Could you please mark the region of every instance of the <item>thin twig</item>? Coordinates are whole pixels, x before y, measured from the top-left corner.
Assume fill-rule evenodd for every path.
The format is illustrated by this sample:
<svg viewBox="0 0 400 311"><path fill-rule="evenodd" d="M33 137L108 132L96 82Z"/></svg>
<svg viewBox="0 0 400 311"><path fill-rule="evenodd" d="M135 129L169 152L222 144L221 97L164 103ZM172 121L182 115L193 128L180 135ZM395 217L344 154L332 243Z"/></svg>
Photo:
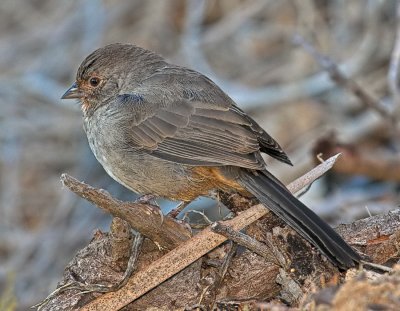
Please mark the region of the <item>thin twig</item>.
<svg viewBox="0 0 400 311"><path fill-rule="evenodd" d="M292 82L254 89L233 81L222 78L211 67L204 53L202 45L202 31L201 27L206 9L205 1L193 0L187 0L186 24L184 28L182 51L186 59L190 66L206 74L210 77L220 86L238 103L243 107L248 108L253 108L269 106L276 104L293 100L297 100L301 97L308 97L317 95L327 91L333 88L334 84L328 79L324 73L319 73L301 80ZM349 76L353 76L359 72L370 59L377 45L377 37L379 37L379 32L380 10L383 5L383 1L370 1L367 6L366 27L363 36L360 40L359 48L350 59L340 64L340 68ZM207 37L212 36L208 32Z"/></svg>
<svg viewBox="0 0 400 311"><path fill-rule="evenodd" d="M395 104L395 110L400 111L400 95L399 82L400 60L400 1L397 1L397 21L396 40L392 52L390 60L388 75L388 82L389 88L393 96L393 100Z"/></svg>
<svg viewBox="0 0 400 311"><path fill-rule="evenodd" d="M392 268L382 265L366 261L361 261L361 263L367 266L371 266L370 267L374 268L387 272L392 272L393 270Z"/></svg>
<svg viewBox="0 0 400 311"><path fill-rule="evenodd" d="M120 282L109 287L109 291L114 291L119 289L126 285L133 273L136 270L137 266L137 262L144 239L143 235L139 233L137 233L135 237L134 241L132 245L131 252L127 266L127 267L122 278Z"/></svg>
<svg viewBox="0 0 400 311"><path fill-rule="evenodd" d="M227 272L230 264L237 250L237 244L236 244L232 242L231 247L228 253L225 257L223 263L219 272L219 276L218 285L217 287L219 287Z"/></svg>
<svg viewBox="0 0 400 311"><path fill-rule="evenodd" d="M272 251L264 244L245 234L241 232L233 230L232 228L224 225L219 222L215 222L215 223L211 225L211 230L226 237L227 238L245 247L259 255L265 258L269 261L279 265L279 263L274 256L271 256Z"/></svg>
<svg viewBox="0 0 400 311"><path fill-rule="evenodd" d="M231 246L223 261L222 265L221 265L219 270L218 277L214 284L214 300L212 304L212 310L215 310L216 299L219 291L221 287L222 282L224 279L228 270L228 269L232 262L232 260L237 251L237 246L239 245L232 241L230 242ZM202 302L201 300L200 303Z"/></svg>
<svg viewBox="0 0 400 311"><path fill-rule="evenodd" d="M191 210L187 211L184 215L183 220L187 219L188 217L189 219L188 214L192 213L195 214L199 214L204 220L207 224L208 225L212 224L213 222L206 216L204 212L196 210Z"/></svg>
<svg viewBox="0 0 400 311"><path fill-rule="evenodd" d="M384 107L381 102L377 100L371 95L363 88L357 83L353 80L345 76L341 71L336 63L332 59L325 55L319 52L311 43L306 41L303 37L297 34L295 35L293 40L295 44L301 45L316 61L322 68L328 72L332 80L336 82L337 84L350 91L367 107L376 111L383 117L393 122L393 116Z"/></svg>

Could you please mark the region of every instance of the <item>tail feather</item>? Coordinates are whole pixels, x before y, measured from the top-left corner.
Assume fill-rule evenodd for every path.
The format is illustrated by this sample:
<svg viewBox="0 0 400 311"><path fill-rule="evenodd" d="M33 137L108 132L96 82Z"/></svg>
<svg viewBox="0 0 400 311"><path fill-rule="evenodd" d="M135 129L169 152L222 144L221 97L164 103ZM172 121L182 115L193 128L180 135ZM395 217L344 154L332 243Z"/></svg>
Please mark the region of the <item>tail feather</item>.
<svg viewBox="0 0 400 311"><path fill-rule="evenodd" d="M318 216L292 195L282 183L267 171L260 171L254 172L241 169L238 182L258 199L262 203L291 226L296 231L303 237L316 247L333 263L343 269L354 267L361 259L359 255L326 223Z"/></svg>

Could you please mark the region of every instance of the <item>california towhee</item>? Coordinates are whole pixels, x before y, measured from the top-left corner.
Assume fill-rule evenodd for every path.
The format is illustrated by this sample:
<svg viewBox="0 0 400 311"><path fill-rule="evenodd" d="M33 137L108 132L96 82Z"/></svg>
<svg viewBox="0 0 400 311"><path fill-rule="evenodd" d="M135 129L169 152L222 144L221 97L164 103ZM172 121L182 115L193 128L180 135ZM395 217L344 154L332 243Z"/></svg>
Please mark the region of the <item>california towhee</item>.
<svg viewBox="0 0 400 311"><path fill-rule="evenodd" d="M160 55L133 45L112 44L95 51L87 57L79 67L75 82L61 98L78 98L83 112L84 126L91 149L108 174L121 184L137 193L154 195L187 203L200 196L206 196L212 191L238 192L243 195L255 197L269 208L303 237L319 249L331 262L344 269L352 267L360 261L360 256L327 224L290 193L284 185L267 170L261 153L265 153L283 162L292 164L278 143L251 118L236 105L233 100L208 78L193 70L168 63Z"/></svg>

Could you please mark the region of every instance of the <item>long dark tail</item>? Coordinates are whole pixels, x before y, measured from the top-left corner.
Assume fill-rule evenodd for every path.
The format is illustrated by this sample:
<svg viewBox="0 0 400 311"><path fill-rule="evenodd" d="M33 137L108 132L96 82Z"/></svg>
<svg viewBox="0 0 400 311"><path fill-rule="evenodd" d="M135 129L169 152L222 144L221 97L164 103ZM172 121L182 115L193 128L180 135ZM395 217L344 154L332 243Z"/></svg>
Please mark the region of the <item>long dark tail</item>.
<svg viewBox="0 0 400 311"><path fill-rule="evenodd" d="M288 189L277 179L270 173L266 171L259 171L255 172L242 169L239 174L240 174L238 182L257 198L257 199L287 223L303 237L316 247L333 263L342 269L347 269L354 266L362 259L331 227L290 193Z"/></svg>

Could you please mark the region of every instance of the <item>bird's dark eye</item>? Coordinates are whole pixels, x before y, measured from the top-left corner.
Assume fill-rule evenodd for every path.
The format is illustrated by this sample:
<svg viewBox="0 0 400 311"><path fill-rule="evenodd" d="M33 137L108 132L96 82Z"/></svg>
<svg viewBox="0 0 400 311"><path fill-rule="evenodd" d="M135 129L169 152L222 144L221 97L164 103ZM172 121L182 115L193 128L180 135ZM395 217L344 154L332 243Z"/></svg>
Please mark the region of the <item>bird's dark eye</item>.
<svg viewBox="0 0 400 311"><path fill-rule="evenodd" d="M99 85L100 81L100 79L96 77L91 77L93 78L90 78L89 82L91 86L96 87Z"/></svg>

